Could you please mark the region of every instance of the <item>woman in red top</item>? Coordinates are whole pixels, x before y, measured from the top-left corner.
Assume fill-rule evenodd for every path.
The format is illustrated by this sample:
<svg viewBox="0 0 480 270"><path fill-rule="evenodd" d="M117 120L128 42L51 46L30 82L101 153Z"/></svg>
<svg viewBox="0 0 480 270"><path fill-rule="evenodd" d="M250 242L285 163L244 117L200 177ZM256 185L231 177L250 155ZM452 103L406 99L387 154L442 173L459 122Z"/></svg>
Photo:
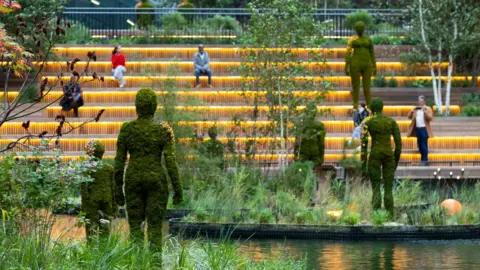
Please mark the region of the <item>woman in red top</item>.
<svg viewBox="0 0 480 270"><path fill-rule="evenodd" d="M125 56L121 53L121 46L117 45L119 46L115 46L114 50L113 50L111 59L112 65L112 69L113 77L119 80L120 85L120 89L121 88L125 87L126 82L122 74L126 72L126 66L125 62L126 62Z"/></svg>

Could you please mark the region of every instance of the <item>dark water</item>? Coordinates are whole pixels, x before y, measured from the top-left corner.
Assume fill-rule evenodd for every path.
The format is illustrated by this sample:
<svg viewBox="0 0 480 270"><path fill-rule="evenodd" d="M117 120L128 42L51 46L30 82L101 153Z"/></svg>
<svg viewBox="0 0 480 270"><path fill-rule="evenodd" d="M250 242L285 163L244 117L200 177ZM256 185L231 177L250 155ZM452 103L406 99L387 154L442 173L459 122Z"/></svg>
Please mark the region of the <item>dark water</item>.
<svg viewBox="0 0 480 270"><path fill-rule="evenodd" d="M250 240L242 243L242 251L256 259L260 259L268 257L282 257L286 254L299 258L306 256L308 269L480 269L480 240L470 241L415 241L377 242L368 241L348 242L313 240Z"/></svg>

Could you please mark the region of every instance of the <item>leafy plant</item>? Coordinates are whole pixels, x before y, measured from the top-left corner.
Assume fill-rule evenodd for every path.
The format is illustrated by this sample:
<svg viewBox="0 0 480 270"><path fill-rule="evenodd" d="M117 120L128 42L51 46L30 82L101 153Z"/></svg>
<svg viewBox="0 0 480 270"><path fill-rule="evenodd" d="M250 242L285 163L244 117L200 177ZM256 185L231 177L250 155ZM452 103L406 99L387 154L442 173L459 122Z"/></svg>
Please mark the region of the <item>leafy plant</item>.
<svg viewBox="0 0 480 270"><path fill-rule="evenodd" d="M385 75L381 74L377 74L373 80L373 86L376 87L382 88L387 86L387 81L385 77Z"/></svg>
<svg viewBox="0 0 480 270"><path fill-rule="evenodd" d="M312 211L308 210L303 210L301 211L295 215L295 220L297 224L302 224L309 223L313 222L314 218Z"/></svg>
<svg viewBox="0 0 480 270"><path fill-rule="evenodd" d="M390 220L391 220L392 217L391 217L390 213L382 209L381 210L377 210L372 212L371 216L371 220L374 225L377 226L381 226L386 222Z"/></svg>
<svg viewBox="0 0 480 270"><path fill-rule="evenodd" d="M480 106L476 105L467 105L462 107L462 114L469 117L480 116Z"/></svg>
<svg viewBox="0 0 480 270"><path fill-rule="evenodd" d="M274 223L274 220L273 215L271 209L265 208L267 209L262 209L260 213L259 214L259 223L261 224L265 224Z"/></svg>
<svg viewBox="0 0 480 270"><path fill-rule="evenodd" d="M183 15L177 12L172 12L174 13L167 14L160 18L160 22L162 23L162 28L165 30L175 30L184 29L187 25L187 21Z"/></svg>
<svg viewBox="0 0 480 270"><path fill-rule="evenodd" d="M344 213L342 216L341 222L345 224L353 226L357 224L359 220L359 214L355 212L347 211L349 212Z"/></svg>
<svg viewBox="0 0 480 270"><path fill-rule="evenodd" d="M391 88L395 88L398 87L398 83L397 79L396 79L393 77L391 77L388 81L387 86Z"/></svg>

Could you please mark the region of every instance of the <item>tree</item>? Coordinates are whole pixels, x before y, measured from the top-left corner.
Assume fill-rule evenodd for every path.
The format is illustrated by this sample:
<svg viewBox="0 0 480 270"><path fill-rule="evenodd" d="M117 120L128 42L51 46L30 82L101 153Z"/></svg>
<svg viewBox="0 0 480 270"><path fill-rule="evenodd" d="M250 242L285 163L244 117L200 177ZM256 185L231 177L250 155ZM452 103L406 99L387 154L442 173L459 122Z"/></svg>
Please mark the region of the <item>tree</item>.
<svg viewBox="0 0 480 270"><path fill-rule="evenodd" d="M318 51L312 50L312 42L325 27L326 23L317 23L313 16L314 11L311 5L293 0L253 0L249 7L251 14L249 29L245 37L244 44L248 44L241 51L243 58L239 71L242 76L242 90L248 92L254 106L252 117L254 124L252 135L252 141L247 143L252 149L253 157L255 157L258 132L256 124L258 118L259 106L264 105L268 106L267 118L273 123L264 132L264 136L279 138L279 143L272 144L270 148L277 153L280 149L279 162L282 169L288 164L288 156L291 148L289 140L291 129L289 125L308 101L305 97L300 97L294 94L295 90L302 91L307 90L316 91L313 99L316 103L322 100L324 92L331 88L331 84L320 78L316 77L316 72L321 73L325 65L325 56ZM301 50L307 51L307 56L299 56ZM309 72L308 65L313 67Z"/></svg>
<svg viewBox="0 0 480 270"><path fill-rule="evenodd" d="M450 116L450 109L451 77L453 73L454 66L453 60L456 56L458 52L458 46L475 34L474 29L478 23L479 9L474 0L445 0L433 1L415 0L409 8L413 26L412 35L420 41L428 58L428 63L432 79L434 99L438 115L443 112L442 107L443 103L442 96L441 64L445 57L448 59L447 76L447 80L445 88L445 97L446 115Z"/></svg>

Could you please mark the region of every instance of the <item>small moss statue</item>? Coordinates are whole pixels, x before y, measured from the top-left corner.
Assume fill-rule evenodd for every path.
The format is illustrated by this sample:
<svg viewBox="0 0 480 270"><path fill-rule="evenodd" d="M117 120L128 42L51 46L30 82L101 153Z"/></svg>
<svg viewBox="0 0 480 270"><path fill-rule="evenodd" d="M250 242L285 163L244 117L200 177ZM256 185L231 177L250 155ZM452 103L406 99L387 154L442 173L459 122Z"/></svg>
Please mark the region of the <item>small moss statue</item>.
<svg viewBox="0 0 480 270"><path fill-rule="evenodd" d="M219 160L219 162L218 166L222 169L223 169L224 163L224 145L221 141L216 139L217 137L217 126L215 125L208 129L208 134L210 138L209 140L203 142L200 148L200 153L210 159L214 159Z"/></svg>
<svg viewBox="0 0 480 270"><path fill-rule="evenodd" d="M353 95L353 108L356 109L358 105L360 86L360 77L362 77L364 95L367 107L370 108L371 96L370 86L371 84L371 75L375 76L377 70L373 44L371 39L367 36L363 35L364 29L364 22L360 21L355 24L354 28L357 34L356 36L352 37L349 41L345 58L345 71L346 75L351 77Z"/></svg>
<svg viewBox="0 0 480 270"><path fill-rule="evenodd" d="M168 177L174 189L173 203L178 206L183 200L183 191L175 154L175 140L173 131L168 124L155 122L153 118L157 107L157 95L150 89L141 89L136 96L135 105L138 118L122 125L118 139L115 163L116 199L117 204L124 205L126 200L126 207L132 241L144 241L144 234L140 225L146 220L148 227L148 240L152 249L161 251L162 239L162 225L166 211L169 193ZM128 153L130 157L124 180L124 169ZM164 159L166 172L162 164L162 155ZM122 188L124 184L125 198Z"/></svg>
<svg viewBox="0 0 480 270"><path fill-rule="evenodd" d="M81 185L81 190L82 210L89 221L86 225L87 240L98 232L102 236L109 234L110 225L114 215L116 206L113 200L114 198L114 167L108 164L103 164L101 168L98 168L90 173L90 175L94 182L85 183ZM105 151L104 144L97 140L90 140L86 145L86 154L101 160Z"/></svg>
<svg viewBox="0 0 480 270"><path fill-rule="evenodd" d="M303 122L299 128L296 138L294 147L294 151L296 159L300 161L311 161L317 166L321 166L324 161L325 143L325 139L326 133L324 124L316 119L317 114L317 110L316 105L312 102L307 105L305 109L305 117L303 120Z"/></svg>
<svg viewBox="0 0 480 270"><path fill-rule="evenodd" d="M383 100L375 96L371 103L371 109L374 115L365 119L363 127L362 136L361 155L363 172L366 172L371 182L373 191L372 200L372 205L374 210L381 208L382 203L380 187L382 176L384 183L384 205L386 210L393 216L394 205L392 189L395 171L398 165L402 149L402 144L400 132L398 125L392 118L382 115L383 105ZM372 138L372 144L370 154L367 161L368 152L368 140L369 134ZM393 152L391 141L393 135L395 145L395 149Z"/></svg>
<svg viewBox="0 0 480 270"><path fill-rule="evenodd" d="M137 10L137 24L140 30L141 29L146 29L153 24L154 18L153 11L154 6L147 0L141 0L135 7Z"/></svg>

